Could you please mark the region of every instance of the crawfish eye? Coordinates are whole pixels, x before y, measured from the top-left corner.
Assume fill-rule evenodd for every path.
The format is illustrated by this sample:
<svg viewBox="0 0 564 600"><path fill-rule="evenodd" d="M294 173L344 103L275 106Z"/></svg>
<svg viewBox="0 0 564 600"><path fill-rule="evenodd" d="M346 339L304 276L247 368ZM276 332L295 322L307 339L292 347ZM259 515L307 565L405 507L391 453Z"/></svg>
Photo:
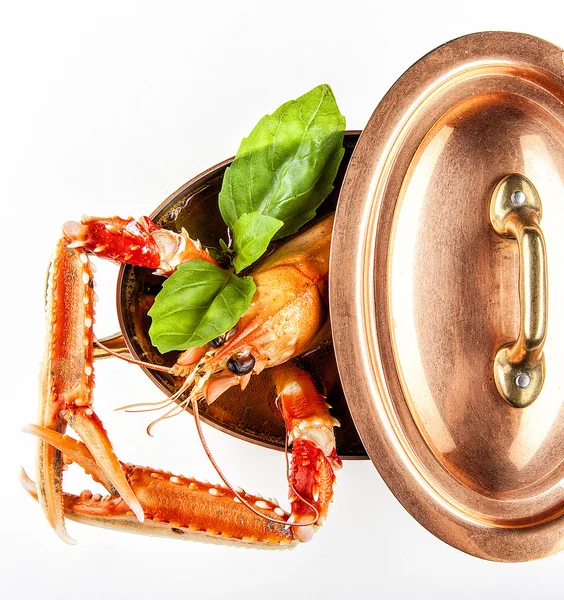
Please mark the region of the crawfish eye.
<svg viewBox="0 0 564 600"><path fill-rule="evenodd" d="M255 365L255 359L253 355L249 353L240 353L234 355L228 360L227 365L228 370L235 375L245 375L251 372Z"/></svg>

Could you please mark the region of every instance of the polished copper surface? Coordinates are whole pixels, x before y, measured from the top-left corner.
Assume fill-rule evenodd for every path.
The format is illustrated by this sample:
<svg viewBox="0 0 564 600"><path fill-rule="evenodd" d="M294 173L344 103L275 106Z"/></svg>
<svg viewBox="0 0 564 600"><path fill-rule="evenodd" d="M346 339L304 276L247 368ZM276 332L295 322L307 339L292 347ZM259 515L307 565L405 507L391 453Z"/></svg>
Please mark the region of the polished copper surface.
<svg viewBox="0 0 564 600"><path fill-rule="evenodd" d="M268 369L252 378L245 391L232 387L213 403L200 409L201 419L216 428L252 443L283 451L285 442L285 427L275 403L276 394ZM164 201L150 216L159 226L179 232L183 227L206 246L218 246L219 237L227 239L226 227L219 213L218 198L224 172L233 159L228 159L193 178ZM118 316L123 338L113 338L110 344L113 350L123 351L128 349L135 358L155 364L173 365L179 353L173 352L162 355L152 346L148 333L150 322L147 312L160 288L164 278L152 274L150 269L123 265L119 273L117 294ZM332 408L332 413L342 424L335 430L338 455L346 459L366 459L366 454L350 415L337 374L330 335L317 350L295 360L303 368L311 372L322 387ZM335 182L335 188L320 208L319 213L334 211L345 171L360 133L352 131L345 134L345 154ZM143 368L148 377L166 394L170 395L180 388L183 379ZM107 356L103 350L98 349L97 358Z"/></svg>
<svg viewBox="0 0 564 600"><path fill-rule="evenodd" d="M391 490L414 517L439 538L468 553L491 560L524 561L554 553L564 548L564 423L562 369L564 362L564 289L561 275L564 268L564 67L562 49L525 34L490 32L459 38L424 57L398 80L377 108L361 136L350 163L339 200L333 237L330 294L333 334L340 375L351 412L367 452ZM548 333L544 347L546 375L539 397L527 408L515 408L502 399L494 382L493 361L499 348L518 339L521 319L518 246L495 233L489 218L492 193L503 177L515 173L528 177L542 200L542 223L548 260Z"/></svg>

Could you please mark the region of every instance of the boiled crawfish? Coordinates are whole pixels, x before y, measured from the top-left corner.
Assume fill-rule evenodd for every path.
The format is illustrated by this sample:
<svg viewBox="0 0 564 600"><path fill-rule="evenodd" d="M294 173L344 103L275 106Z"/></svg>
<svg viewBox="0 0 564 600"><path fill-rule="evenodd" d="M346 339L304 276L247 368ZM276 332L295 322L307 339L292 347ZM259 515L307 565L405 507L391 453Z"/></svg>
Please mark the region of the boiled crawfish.
<svg viewBox="0 0 564 600"><path fill-rule="evenodd" d="M308 373L286 362L311 347L326 321L326 293L330 241L333 219L331 215L280 247L252 273L257 288L250 307L233 330L206 345L183 352L169 373L186 378L182 388L195 409L200 398L212 402L230 387L237 385L244 389L252 375L270 367L277 394L277 402L293 448L290 487L291 515L275 503L234 489L230 485L219 486L149 468L125 464L117 459L102 423L92 409L94 296L92 268L87 253L127 263L151 268L167 276L181 263L195 259L215 262L208 252L184 231L179 234L159 228L149 219L91 218L65 224L50 267L47 298L48 338L41 379L39 425L28 425L25 430L38 436L37 486L22 472L22 482L31 495L38 499L51 525L64 541L73 542L65 530L65 516L80 522L152 535L173 536L183 532L191 538L272 545L289 544L310 539L315 527L324 523L333 493L334 473L342 464L336 453L333 427L338 424ZM111 494L103 500L86 491L77 496L62 491L63 456L79 464ZM64 435L69 424L82 441Z"/></svg>

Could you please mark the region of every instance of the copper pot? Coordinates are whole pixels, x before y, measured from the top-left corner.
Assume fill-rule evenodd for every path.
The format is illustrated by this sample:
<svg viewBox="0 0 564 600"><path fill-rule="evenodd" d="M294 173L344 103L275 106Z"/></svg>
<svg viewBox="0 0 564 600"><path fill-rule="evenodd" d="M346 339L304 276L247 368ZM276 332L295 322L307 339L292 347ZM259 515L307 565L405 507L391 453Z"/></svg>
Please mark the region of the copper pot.
<svg viewBox="0 0 564 600"><path fill-rule="evenodd" d="M338 433L338 451L345 458L369 456L396 497L419 522L444 541L475 556L500 561L532 560L561 550L564 544L564 414L560 370L564 362L563 283L564 237L559 230L564 222L564 62L561 48L525 34L490 32L463 37L438 48L410 68L385 95L357 142L358 132L346 134L347 152L334 194L324 207L332 211L338 199L330 276L330 308L335 349L344 396L336 385L329 400L343 426ZM259 377L243 396L228 394L206 410L205 419L216 427L259 444L282 449L284 434L264 378ZM217 197L227 160L192 180L166 200L152 215L159 225L178 228L189 223L189 232L211 244L224 226L217 211ZM174 361L174 356L158 356L148 341L146 311L159 283L146 271L126 266L119 271L118 308L124 339L132 355L151 362ZM147 373L167 394L175 390L175 381L161 374ZM332 349L324 347L316 360L327 361Z"/></svg>

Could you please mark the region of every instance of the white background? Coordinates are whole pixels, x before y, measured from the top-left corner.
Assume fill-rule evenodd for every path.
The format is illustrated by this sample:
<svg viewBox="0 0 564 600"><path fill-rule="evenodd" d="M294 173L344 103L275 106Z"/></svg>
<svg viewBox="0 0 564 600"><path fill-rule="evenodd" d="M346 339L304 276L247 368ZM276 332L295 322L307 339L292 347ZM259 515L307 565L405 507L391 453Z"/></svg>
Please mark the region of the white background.
<svg viewBox="0 0 564 600"><path fill-rule="evenodd" d="M421 56L451 38L478 30L505 29L532 33L564 47L564 20L556 2L414 2L318 2L280 0L275 3L240 0L229 2L4 2L0 15L0 169L3 216L0 237L3 269L2 320L2 445L0 594L6 598L153 598L341 598L350 594L383 598L562 598L564 555L518 565L489 563L466 555L437 540L410 517L390 493L370 462L347 462L341 472L327 526L309 543L289 552L245 550L133 536L68 523L70 532L80 543L72 548L59 541L17 482L20 463L32 474L34 441L19 431L23 424L35 420L37 376L43 341L43 289L46 264L64 221L86 214L146 215L186 180L235 152L240 141L262 115L324 81L331 84L349 128L363 128L380 98L400 74ZM135 401L159 399L160 394L136 367L108 360L97 367L96 410L105 422L121 459L217 481L199 446L191 419L186 415L160 425L151 439L144 432L150 417L113 412L114 407ZM246 444L206 428L213 451L231 479L249 490L285 499L283 455ZM114 293L116 268L100 265L98 335L116 329ZM75 491L88 484L72 468L66 486Z"/></svg>

